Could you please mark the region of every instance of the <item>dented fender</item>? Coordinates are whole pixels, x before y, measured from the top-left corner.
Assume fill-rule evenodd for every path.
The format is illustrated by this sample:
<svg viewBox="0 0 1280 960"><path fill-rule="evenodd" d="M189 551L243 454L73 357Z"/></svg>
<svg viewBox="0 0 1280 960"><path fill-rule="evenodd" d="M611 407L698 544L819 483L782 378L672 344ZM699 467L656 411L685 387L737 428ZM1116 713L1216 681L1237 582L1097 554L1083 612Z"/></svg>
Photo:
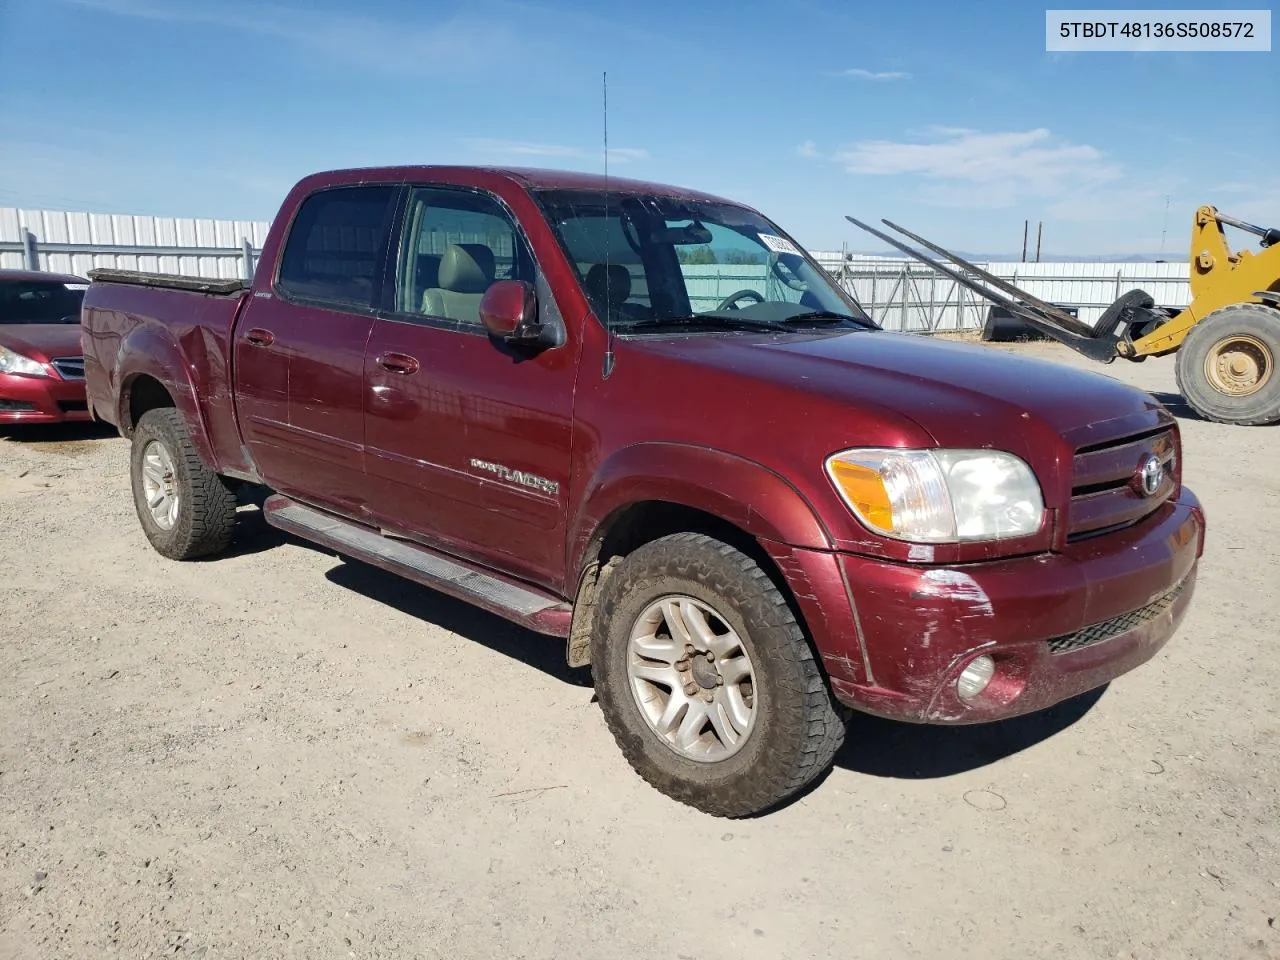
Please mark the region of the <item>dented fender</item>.
<svg viewBox="0 0 1280 960"><path fill-rule="evenodd" d="M189 367L183 353L165 329L157 325L147 324L136 327L121 339L111 374L111 391L115 399L115 412L117 424L126 435L131 434L133 425L129 415L132 386L140 377L147 376L159 382L174 400L175 407L181 414L193 443L205 463L216 464L216 460Z"/></svg>

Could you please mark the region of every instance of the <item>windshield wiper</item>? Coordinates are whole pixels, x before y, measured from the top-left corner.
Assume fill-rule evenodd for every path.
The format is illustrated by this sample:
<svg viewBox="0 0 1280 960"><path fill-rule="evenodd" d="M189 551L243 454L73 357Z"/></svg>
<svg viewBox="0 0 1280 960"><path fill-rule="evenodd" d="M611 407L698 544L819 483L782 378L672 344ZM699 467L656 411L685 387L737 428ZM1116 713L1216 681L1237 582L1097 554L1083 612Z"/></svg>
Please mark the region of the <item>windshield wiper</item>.
<svg viewBox="0 0 1280 960"><path fill-rule="evenodd" d="M868 329L880 329L871 320L834 311L813 310L780 320L765 320L727 313L706 313L647 318L620 325L616 328L621 332L668 327L694 326L701 325L716 327L728 327L743 330L782 332L794 332L798 326L815 321L829 321L834 324L849 322Z"/></svg>
<svg viewBox="0 0 1280 960"><path fill-rule="evenodd" d="M785 324L774 321L760 321L742 317L733 317L720 314L690 314L647 318L617 325L614 329L622 334L642 329L651 329L665 327L679 327L704 325L714 327L727 327L745 330L770 330L778 332L790 332L791 328Z"/></svg>
<svg viewBox="0 0 1280 960"><path fill-rule="evenodd" d="M792 316L780 322L784 324L793 324L815 320L847 321L869 329L879 329L878 325L871 319L828 310L815 310Z"/></svg>

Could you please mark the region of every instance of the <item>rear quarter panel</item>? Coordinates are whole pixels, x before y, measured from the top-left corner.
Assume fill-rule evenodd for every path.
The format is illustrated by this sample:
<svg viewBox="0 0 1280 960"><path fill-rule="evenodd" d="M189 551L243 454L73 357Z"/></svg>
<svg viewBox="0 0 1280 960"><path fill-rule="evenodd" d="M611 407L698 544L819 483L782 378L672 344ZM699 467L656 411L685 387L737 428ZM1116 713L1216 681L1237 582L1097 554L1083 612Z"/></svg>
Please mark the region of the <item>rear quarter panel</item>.
<svg viewBox="0 0 1280 960"><path fill-rule="evenodd" d="M81 315L86 384L90 403L97 416L116 425L127 437L133 429L130 414L131 390L140 377L151 376L165 387L184 418L200 455L219 472L252 480L259 478L242 443L234 413L229 356L231 330L245 295L225 296L112 283L93 283L86 293Z"/></svg>

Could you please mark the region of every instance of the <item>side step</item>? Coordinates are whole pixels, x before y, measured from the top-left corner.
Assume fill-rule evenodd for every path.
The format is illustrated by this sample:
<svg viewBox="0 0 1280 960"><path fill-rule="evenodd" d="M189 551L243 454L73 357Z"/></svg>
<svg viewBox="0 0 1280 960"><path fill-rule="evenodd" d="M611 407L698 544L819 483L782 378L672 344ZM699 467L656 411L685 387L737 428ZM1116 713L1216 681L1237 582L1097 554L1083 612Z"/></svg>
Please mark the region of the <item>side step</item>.
<svg viewBox="0 0 1280 960"><path fill-rule="evenodd" d="M538 632L568 638L572 614L571 605L550 594L416 544L385 536L372 529L301 504L281 495L273 495L264 502L264 517L270 525L465 601Z"/></svg>

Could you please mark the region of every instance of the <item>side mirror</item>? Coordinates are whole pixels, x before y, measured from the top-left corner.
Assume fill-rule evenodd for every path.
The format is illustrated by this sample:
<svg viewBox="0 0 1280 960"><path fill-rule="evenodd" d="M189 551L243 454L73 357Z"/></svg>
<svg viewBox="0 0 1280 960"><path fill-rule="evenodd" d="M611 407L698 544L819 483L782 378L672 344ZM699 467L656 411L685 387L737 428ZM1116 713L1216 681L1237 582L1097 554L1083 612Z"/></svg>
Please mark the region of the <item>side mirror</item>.
<svg viewBox="0 0 1280 960"><path fill-rule="evenodd" d="M502 280L494 283L485 292L479 307L480 319L491 336L511 344L530 343L539 340L542 334L542 326L537 317L537 299L533 285L525 281L515 280Z"/></svg>

